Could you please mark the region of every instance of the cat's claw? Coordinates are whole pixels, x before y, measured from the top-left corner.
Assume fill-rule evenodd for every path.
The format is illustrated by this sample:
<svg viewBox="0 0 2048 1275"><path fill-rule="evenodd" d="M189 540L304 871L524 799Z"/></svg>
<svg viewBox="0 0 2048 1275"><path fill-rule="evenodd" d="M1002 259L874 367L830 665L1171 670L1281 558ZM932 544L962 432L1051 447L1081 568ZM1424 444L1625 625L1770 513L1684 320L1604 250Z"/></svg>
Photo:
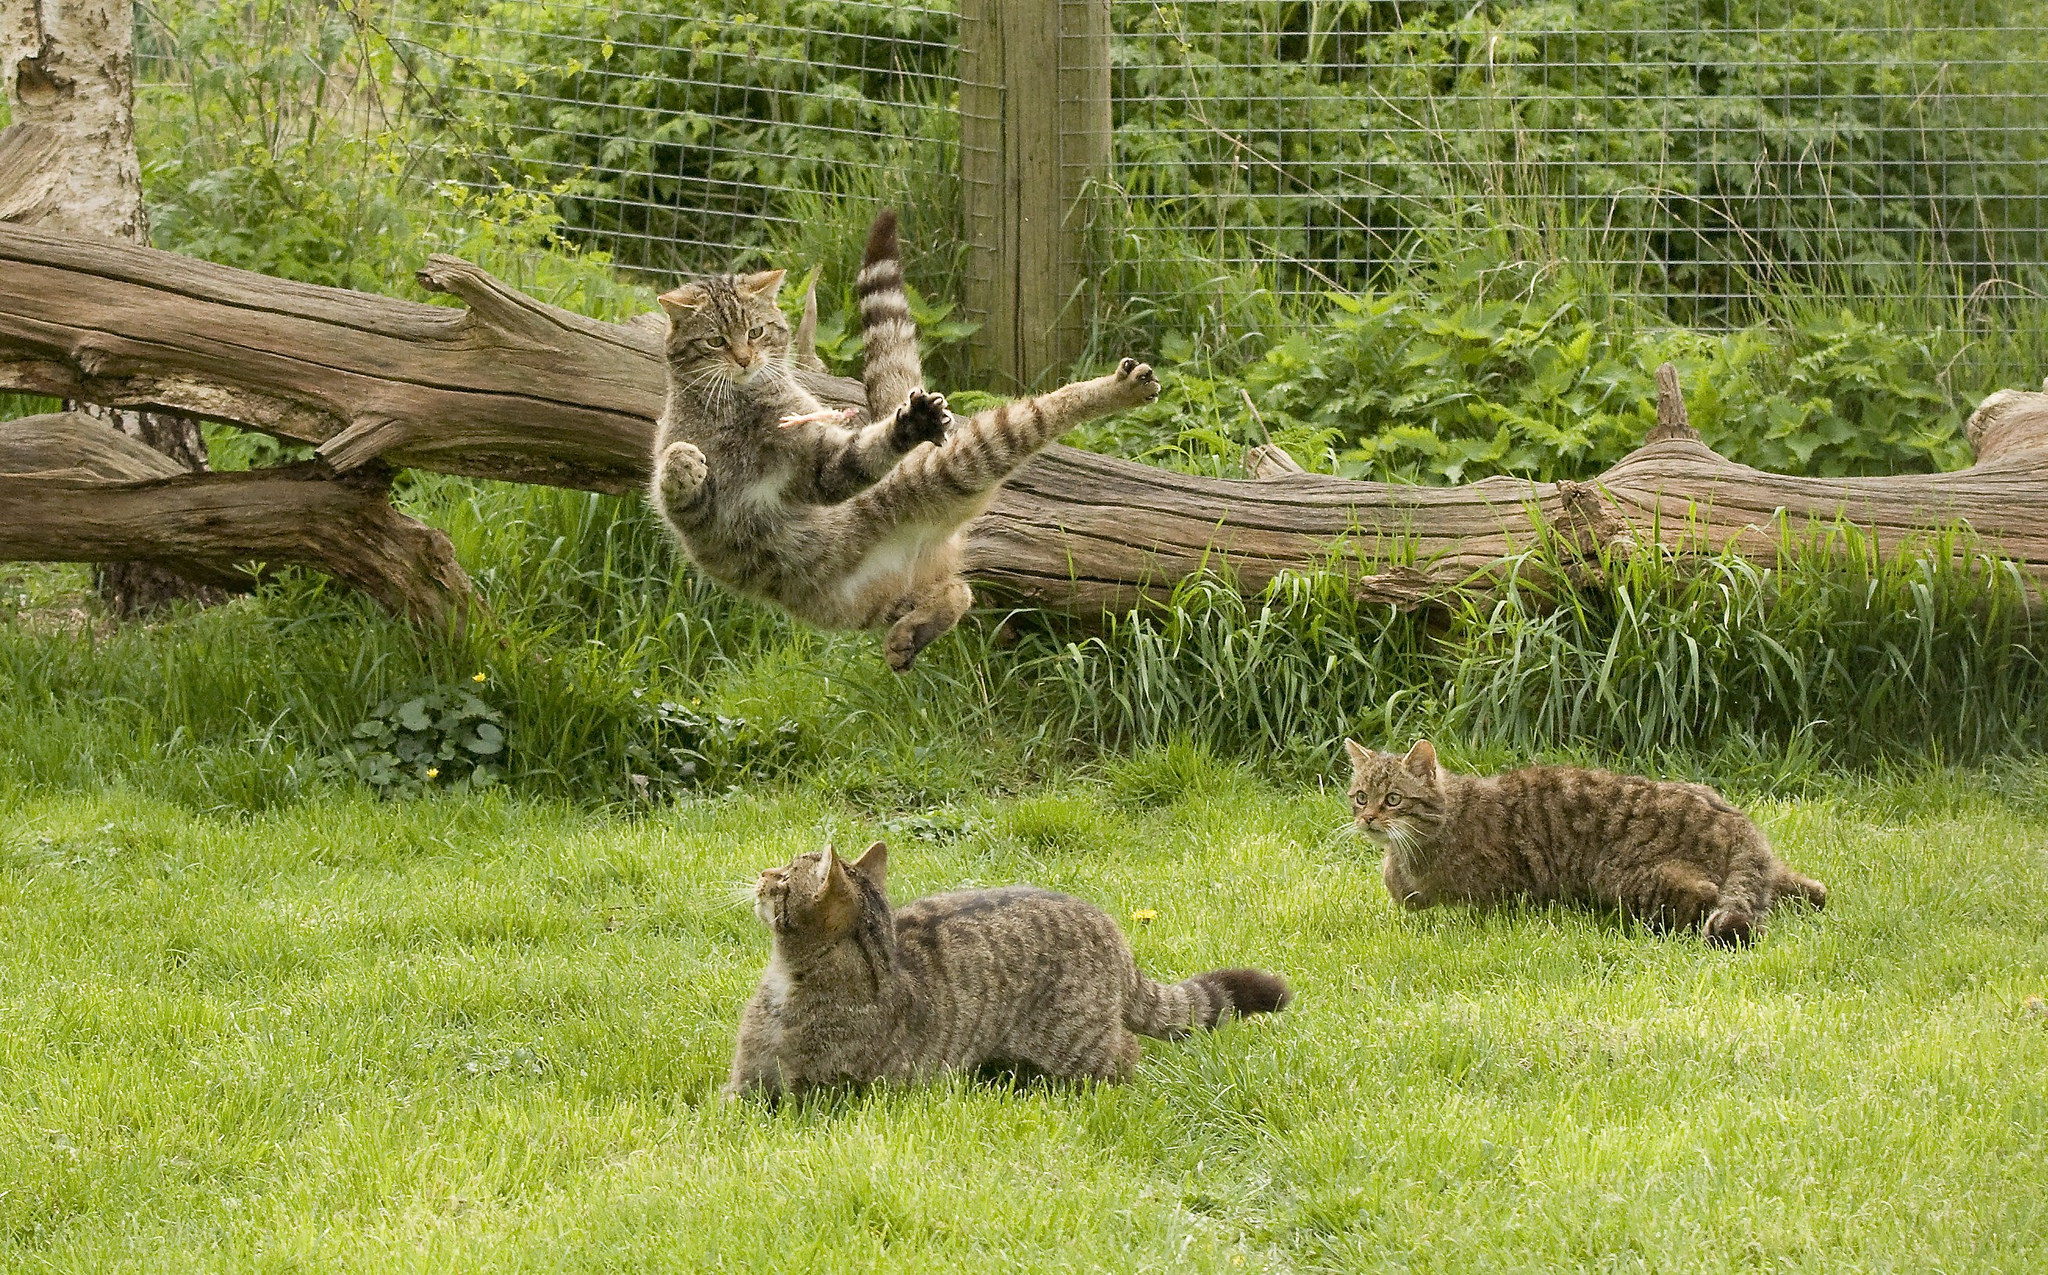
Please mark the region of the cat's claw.
<svg viewBox="0 0 2048 1275"><path fill-rule="evenodd" d="M859 408L850 407L842 409L821 409L808 413L783 415L778 422L778 428L787 429L813 423L842 423L850 421L859 414Z"/></svg>

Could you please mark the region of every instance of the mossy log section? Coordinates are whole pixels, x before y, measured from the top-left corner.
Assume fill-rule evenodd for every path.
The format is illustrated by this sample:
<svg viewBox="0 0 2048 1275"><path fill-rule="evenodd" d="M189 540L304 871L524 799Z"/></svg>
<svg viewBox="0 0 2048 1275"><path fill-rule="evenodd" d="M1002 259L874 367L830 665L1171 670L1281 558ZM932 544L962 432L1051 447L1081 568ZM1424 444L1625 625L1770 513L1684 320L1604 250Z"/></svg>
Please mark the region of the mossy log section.
<svg viewBox="0 0 2048 1275"><path fill-rule="evenodd" d="M663 389L660 320L604 324L538 302L461 260L436 256L418 274L422 286L466 302L463 310L276 280L123 243L0 226L0 386L118 406L157 407L205 416L309 444L336 474L382 464L623 494L643 485ZM1776 556L1786 527L1849 522L1890 551L1925 533L1967 523L1982 543L2048 581L2048 393L2003 392L1987 400L1969 424L1978 463L1958 473L1850 479L1796 478L1757 471L1716 456L1685 426L1675 373L1662 369L1662 421L1642 447L1592 482L1535 483L1499 477L1452 489L1369 483L1300 473L1255 448L1250 481L1198 478L1055 446L1016 477L972 530L973 574L1023 602L1083 614L1126 605L1203 569L1227 568L1243 587L1259 587L1277 572L1328 561L1339 543L1362 549L1355 559L1413 563L1394 570L1360 570L1360 597L1403 605L1483 577L1544 536L1585 557L1647 540ZM0 489L0 552L16 557L58 557L80 505L31 501L21 487ZM805 373L827 402L857 402L855 382ZM311 517L282 503L274 519Z"/></svg>

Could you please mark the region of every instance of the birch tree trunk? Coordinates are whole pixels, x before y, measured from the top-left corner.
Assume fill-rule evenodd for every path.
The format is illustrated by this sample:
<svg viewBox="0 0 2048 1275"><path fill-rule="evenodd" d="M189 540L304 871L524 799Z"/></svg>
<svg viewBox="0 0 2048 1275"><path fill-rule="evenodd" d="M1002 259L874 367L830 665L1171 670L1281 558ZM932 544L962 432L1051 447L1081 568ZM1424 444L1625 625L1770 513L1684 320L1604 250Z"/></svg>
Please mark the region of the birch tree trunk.
<svg viewBox="0 0 2048 1275"><path fill-rule="evenodd" d="M146 244L148 236L134 136L133 0L0 0L0 76L14 120L0 135L0 220L69 232L95 233ZM114 615L137 616L180 598L218 599L221 587L185 576L158 561L104 563L97 574L101 597ZM84 408L108 426L169 457L183 471L205 472L208 464L196 420L163 412Z"/></svg>

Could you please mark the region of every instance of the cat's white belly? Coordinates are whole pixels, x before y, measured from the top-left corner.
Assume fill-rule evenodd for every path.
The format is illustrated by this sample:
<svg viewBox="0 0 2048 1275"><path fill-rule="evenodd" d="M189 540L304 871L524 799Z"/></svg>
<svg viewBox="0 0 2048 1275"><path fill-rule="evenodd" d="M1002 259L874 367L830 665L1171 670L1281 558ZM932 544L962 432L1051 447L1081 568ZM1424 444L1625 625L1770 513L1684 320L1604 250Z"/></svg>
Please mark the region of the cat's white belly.
<svg viewBox="0 0 2048 1275"><path fill-rule="evenodd" d="M905 527L874 544L838 585L842 602L852 606L874 591L881 591L881 585L893 586L897 596L910 589L915 580L917 566L941 533L930 527Z"/></svg>
<svg viewBox="0 0 2048 1275"><path fill-rule="evenodd" d="M754 482L740 489L737 496L740 501L759 507L779 507L783 502L783 492L789 481L789 473L778 472Z"/></svg>

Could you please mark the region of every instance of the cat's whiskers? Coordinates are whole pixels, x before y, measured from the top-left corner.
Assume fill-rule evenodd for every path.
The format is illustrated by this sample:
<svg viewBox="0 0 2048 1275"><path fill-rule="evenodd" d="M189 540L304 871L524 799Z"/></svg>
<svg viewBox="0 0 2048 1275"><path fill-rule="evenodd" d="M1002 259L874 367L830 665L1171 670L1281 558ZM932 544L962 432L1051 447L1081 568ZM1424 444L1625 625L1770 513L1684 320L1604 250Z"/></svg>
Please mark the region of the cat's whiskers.
<svg viewBox="0 0 2048 1275"><path fill-rule="evenodd" d="M736 906L751 907L756 900L758 888L758 881L730 883L727 892L727 901Z"/></svg>
<svg viewBox="0 0 2048 1275"><path fill-rule="evenodd" d="M1363 837L1366 832L1353 820L1347 820L1332 828L1324 840L1325 845L1333 844L1343 839Z"/></svg>

